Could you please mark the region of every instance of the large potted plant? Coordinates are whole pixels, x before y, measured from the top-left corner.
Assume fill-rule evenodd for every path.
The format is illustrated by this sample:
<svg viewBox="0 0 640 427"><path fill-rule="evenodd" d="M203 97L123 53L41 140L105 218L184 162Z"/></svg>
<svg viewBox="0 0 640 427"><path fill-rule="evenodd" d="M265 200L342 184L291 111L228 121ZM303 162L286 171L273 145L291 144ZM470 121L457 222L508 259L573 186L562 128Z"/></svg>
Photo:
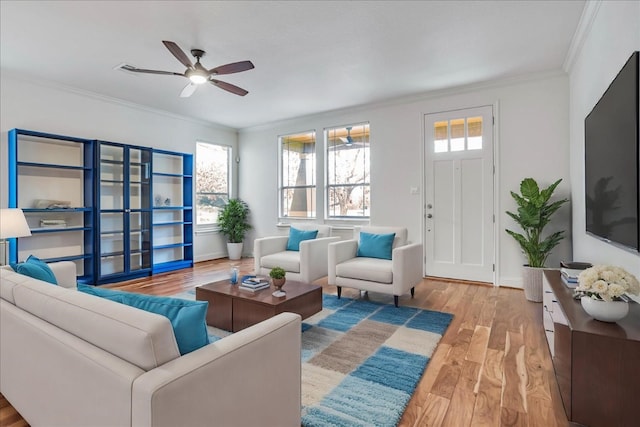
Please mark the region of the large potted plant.
<svg viewBox="0 0 640 427"><path fill-rule="evenodd" d="M548 256L552 250L564 237L564 230L555 232L543 238L543 230L550 221L551 217L569 199L563 199L555 201L550 200L556 188L562 180L558 180L546 188L540 190L536 181L532 178L524 178L520 185L520 195L512 191L511 195L518 205L517 213L509 211L505 212L522 228L523 234L506 229L507 233L514 237L520 246L527 259L527 263L523 269L523 286L527 300L538 302L542 301L542 269Z"/></svg>
<svg viewBox="0 0 640 427"><path fill-rule="evenodd" d="M229 260L237 260L241 258L243 242L246 232L252 227L248 221L249 212L250 212L248 205L243 201L239 199L230 199L220 212L218 218L218 226L221 234L225 235L228 240L227 244Z"/></svg>

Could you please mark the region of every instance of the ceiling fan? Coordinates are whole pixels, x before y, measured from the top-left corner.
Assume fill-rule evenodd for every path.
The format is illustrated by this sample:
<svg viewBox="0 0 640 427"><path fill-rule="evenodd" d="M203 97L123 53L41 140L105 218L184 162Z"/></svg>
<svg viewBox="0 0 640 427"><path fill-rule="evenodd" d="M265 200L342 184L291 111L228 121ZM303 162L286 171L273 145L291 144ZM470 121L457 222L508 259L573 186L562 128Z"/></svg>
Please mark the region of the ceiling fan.
<svg viewBox="0 0 640 427"><path fill-rule="evenodd" d="M340 137L340 140L346 145L352 145L354 141L351 135L351 133L352 127L350 126L348 127L346 127L347 132L347 136L345 137Z"/></svg>
<svg viewBox="0 0 640 427"><path fill-rule="evenodd" d="M120 67L124 70L139 73L157 74L166 75L175 75L188 78L190 81L180 94L180 97L189 97L194 93L198 86L208 82L215 86L232 93L241 96L245 96L248 91L232 84L217 80L211 77L218 75L231 74L249 70L254 68L252 61L242 61L219 66L211 69L207 69L200 63L200 59L205 55L205 51L198 49L192 49L191 53L196 59L195 65L177 44L171 41L162 41L166 48L187 68L184 73L144 69L134 67L126 64Z"/></svg>

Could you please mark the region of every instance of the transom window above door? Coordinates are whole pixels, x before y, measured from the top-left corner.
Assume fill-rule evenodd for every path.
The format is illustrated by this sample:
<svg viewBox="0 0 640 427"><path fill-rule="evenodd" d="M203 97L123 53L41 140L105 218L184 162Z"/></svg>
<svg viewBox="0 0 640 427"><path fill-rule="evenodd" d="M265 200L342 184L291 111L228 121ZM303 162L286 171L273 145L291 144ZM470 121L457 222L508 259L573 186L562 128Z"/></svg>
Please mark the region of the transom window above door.
<svg viewBox="0 0 640 427"><path fill-rule="evenodd" d="M482 131L482 116L465 117L435 122L433 128L434 143L433 147L434 153L456 152L470 150L480 150L483 148Z"/></svg>

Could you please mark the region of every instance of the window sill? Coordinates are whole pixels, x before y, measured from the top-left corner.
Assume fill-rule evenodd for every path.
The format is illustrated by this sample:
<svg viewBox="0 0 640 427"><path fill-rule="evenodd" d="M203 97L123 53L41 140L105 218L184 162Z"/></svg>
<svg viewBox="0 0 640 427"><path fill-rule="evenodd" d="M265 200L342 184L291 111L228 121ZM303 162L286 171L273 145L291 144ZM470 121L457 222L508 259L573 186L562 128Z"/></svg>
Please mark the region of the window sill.
<svg viewBox="0 0 640 427"><path fill-rule="evenodd" d="M358 226L366 226L370 225L369 219L364 220L356 219L349 219L331 220L319 221L311 219L306 220L299 220L287 222L278 222L276 225L277 228L287 229L293 226L297 223L312 224L317 223L331 226L334 230L352 230Z"/></svg>
<svg viewBox="0 0 640 427"><path fill-rule="evenodd" d="M215 226L203 226L199 227L195 230L195 234L198 235L214 234L218 234L219 232L219 228L216 224Z"/></svg>

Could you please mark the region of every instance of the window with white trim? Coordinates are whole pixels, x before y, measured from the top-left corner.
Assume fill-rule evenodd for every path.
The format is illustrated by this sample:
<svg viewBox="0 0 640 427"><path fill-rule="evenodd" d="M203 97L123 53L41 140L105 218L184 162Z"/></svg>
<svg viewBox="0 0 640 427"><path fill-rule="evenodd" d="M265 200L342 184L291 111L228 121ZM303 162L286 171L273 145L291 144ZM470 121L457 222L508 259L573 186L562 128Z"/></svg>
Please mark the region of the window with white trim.
<svg viewBox="0 0 640 427"><path fill-rule="evenodd" d="M316 142L315 131L309 131L279 137L280 157L280 183L279 187L280 211L279 215L283 218L316 218Z"/></svg>
<svg viewBox="0 0 640 427"><path fill-rule="evenodd" d="M196 225L201 226L216 225L219 211L229 200L230 187L231 157L231 147L223 145L209 143L197 142L195 159L196 163Z"/></svg>
<svg viewBox="0 0 640 427"><path fill-rule="evenodd" d="M326 198L328 218L338 219L343 218L368 218L370 214L370 140L369 123L325 129L325 135L327 151L327 191Z"/></svg>

